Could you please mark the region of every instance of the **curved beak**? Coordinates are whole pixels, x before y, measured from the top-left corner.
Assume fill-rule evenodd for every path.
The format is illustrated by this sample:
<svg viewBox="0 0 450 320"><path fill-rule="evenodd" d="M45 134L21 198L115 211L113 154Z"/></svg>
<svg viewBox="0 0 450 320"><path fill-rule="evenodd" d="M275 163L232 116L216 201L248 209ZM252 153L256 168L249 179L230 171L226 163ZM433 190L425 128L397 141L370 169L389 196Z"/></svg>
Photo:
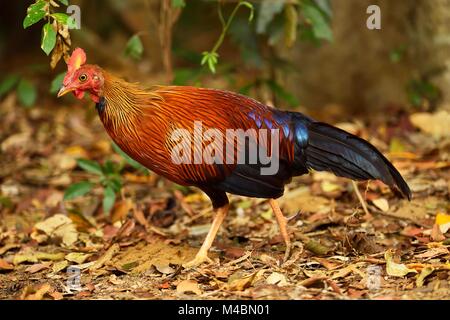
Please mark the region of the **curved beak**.
<svg viewBox="0 0 450 320"><path fill-rule="evenodd" d="M60 89L57 95L58 98L66 94L75 90L75 88L67 87L66 87L63 85Z"/></svg>

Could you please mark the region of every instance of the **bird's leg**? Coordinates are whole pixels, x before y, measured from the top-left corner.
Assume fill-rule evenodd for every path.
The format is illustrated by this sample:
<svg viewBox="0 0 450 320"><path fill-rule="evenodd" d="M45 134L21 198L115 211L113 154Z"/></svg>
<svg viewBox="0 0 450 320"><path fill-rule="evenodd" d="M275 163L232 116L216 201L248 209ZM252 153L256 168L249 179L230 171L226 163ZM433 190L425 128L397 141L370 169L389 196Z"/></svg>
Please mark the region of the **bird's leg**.
<svg viewBox="0 0 450 320"><path fill-rule="evenodd" d="M218 231L227 213L229 205L227 204L221 207L216 210L216 214L214 218L210 229L201 247L196 255L194 259L184 264L183 263L183 267L188 268L197 266L206 261L211 262L213 261L208 257L208 251L212 245Z"/></svg>
<svg viewBox="0 0 450 320"><path fill-rule="evenodd" d="M280 230L282 236L284 240L286 247L285 255L284 257L284 261L285 263L288 259L290 255L291 247L291 243L289 235L287 228L287 224L288 220L283 214L278 204L275 199L270 199L269 202L271 206L277 220Z"/></svg>

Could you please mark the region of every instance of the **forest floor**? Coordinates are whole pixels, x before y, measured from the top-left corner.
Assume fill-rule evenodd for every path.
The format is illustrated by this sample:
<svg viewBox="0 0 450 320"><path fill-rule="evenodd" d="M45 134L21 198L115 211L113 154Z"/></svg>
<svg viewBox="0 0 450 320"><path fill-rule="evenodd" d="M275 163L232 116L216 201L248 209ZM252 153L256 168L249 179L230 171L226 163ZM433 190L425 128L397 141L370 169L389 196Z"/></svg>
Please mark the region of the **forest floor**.
<svg viewBox="0 0 450 320"><path fill-rule="evenodd" d="M409 115L400 113L392 119L385 119L366 127L359 122L340 124L343 128L357 133L379 147L402 173L413 191L412 202L395 197L387 187L375 181L358 183L360 201L351 181L320 172L297 178L288 186L280 204L286 215L296 215L289 225L294 246L290 259L283 264L284 245L266 200L231 196L231 210L214 244L211 254L215 264L185 270L181 265L195 255L211 224L212 212L209 200L195 188L182 188L152 173L146 174L127 165L121 172L123 187L110 215L102 212L102 190L99 186L83 197L63 202L64 191L74 183L84 180L96 182L96 176L80 169L76 159L82 158L99 161L123 162L122 157L114 152L93 108L87 111L81 104L69 107L37 107L27 110L16 106L14 95L10 95L0 105L1 132L0 173L0 299L448 299L450 295L450 203L450 141L448 137L448 125L441 116L422 119L416 117L412 125ZM444 133L448 138L438 138Z"/></svg>

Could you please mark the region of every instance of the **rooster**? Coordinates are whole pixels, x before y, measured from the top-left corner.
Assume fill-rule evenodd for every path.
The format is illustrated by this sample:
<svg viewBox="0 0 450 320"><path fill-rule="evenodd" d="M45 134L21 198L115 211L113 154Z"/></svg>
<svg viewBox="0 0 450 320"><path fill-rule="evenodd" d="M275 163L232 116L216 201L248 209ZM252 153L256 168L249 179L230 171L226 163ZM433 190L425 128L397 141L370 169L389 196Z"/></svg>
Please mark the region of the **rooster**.
<svg viewBox="0 0 450 320"><path fill-rule="evenodd" d="M159 86L149 89L127 82L95 65L86 64L86 54L82 49L76 48L67 62L68 70L58 94L58 98L71 91L79 100L87 93L96 105L99 116L108 134L117 145L132 158L154 172L180 185L198 187L210 198L215 214L210 230L194 259L186 263L184 267L193 267L209 261L208 252L227 213L229 206L228 193L244 196L268 199L275 216L286 247L285 260L290 256L291 243L287 227L288 218L284 216L276 200L283 195L284 187L295 176L306 174L311 170L329 171L339 176L357 180L377 179L382 181L403 197L411 199L411 191L399 172L375 147L363 139L330 125L316 121L298 112L282 111L268 106L248 97L228 91L184 86ZM185 136L205 133L210 130L226 136L225 140L211 139L198 143ZM247 138L236 142L226 134L228 130L239 130L250 133ZM210 153L214 161L207 161L197 156L209 148L215 151ZM260 130L268 130L270 135L257 135ZM231 141L232 148L222 147ZM270 162L265 161L261 154L266 155ZM243 152L244 162L238 160ZM263 174L263 169L273 172ZM275 170L269 170L273 163ZM195 126L200 123L200 130ZM259 155L254 156L255 149Z"/></svg>

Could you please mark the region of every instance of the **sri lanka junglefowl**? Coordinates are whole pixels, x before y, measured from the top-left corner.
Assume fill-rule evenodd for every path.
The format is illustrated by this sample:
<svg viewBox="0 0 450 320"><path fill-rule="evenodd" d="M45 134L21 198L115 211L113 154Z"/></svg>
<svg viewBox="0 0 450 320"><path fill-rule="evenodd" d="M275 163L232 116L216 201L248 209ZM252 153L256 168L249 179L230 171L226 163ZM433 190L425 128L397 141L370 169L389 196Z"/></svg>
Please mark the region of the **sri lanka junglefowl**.
<svg viewBox="0 0 450 320"><path fill-rule="evenodd" d="M210 260L207 253L228 211L229 204L227 193L250 197L268 198L286 245L285 260L289 255L291 244L287 227L287 222L275 200L283 195L284 187L295 176L306 174L311 170L330 171L338 176L359 180L379 179L405 198L410 199L411 193L409 187L394 166L373 146L365 140L330 125L316 121L298 112L282 111L268 106L248 97L227 91L185 86L159 86L149 89L127 82L95 65L86 64L86 55L82 49L76 48L68 61L68 71L57 97L72 91L79 100L87 93L94 102L102 123L112 140L129 156L154 172L180 185L198 187L209 197L216 212L210 229L196 257L184 266L191 267Z"/></svg>

